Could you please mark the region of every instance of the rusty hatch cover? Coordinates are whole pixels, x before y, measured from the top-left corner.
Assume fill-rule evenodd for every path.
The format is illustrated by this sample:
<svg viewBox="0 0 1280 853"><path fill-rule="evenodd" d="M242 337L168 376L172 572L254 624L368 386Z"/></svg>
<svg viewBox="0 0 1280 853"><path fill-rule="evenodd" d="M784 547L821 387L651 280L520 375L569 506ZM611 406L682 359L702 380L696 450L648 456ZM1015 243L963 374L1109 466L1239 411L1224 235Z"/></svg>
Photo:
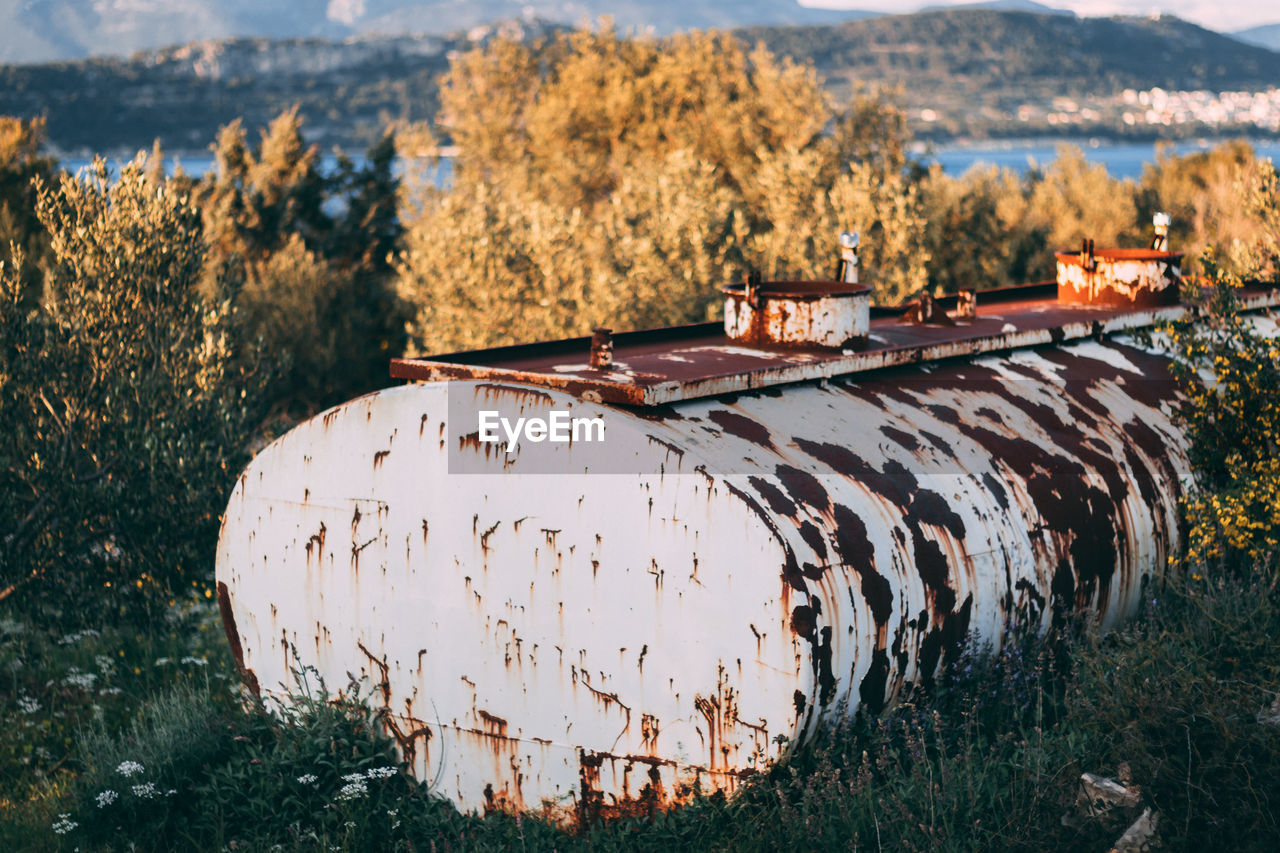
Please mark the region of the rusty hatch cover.
<svg viewBox="0 0 1280 853"><path fill-rule="evenodd" d="M616 404L650 406L789 383L845 375L895 366L1059 342L1154 326L1182 317L1190 308L1180 304L1132 309L1064 303L1058 299L1055 282L977 292L972 312L957 310L956 296L933 299L940 322L919 323L920 305L872 309L869 334L861 349L845 349L748 346L728 340L721 321L614 334L611 364L591 367L591 336L391 361L391 377L412 380L480 379L501 380L561 390L587 399ZM1242 309L1255 310L1280 304L1280 290L1251 286L1239 292Z"/></svg>

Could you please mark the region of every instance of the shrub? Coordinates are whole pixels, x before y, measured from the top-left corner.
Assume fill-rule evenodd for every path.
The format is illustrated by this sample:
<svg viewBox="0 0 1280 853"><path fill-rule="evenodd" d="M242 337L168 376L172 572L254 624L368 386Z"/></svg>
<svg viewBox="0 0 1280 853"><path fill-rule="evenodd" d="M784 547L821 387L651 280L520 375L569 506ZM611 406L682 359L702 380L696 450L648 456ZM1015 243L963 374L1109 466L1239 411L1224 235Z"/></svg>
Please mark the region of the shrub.
<svg viewBox="0 0 1280 853"><path fill-rule="evenodd" d="M64 174L54 184L40 186L37 213L52 242L43 304L30 308L22 297L22 275L11 266L0 277L0 422L0 513L8 520L0 539L0 599L16 593L48 617L86 622L127 611L137 615L203 582L230 476L237 470L261 388L250 387L255 377L231 370L228 305L209 304L196 292L205 255L199 209L173 184L146 177L141 159L125 167L117 181L111 181L101 160L81 180Z"/></svg>
<svg viewBox="0 0 1280 853"><path fill-rule="evenodd" d="M239 121L222 128L215 146L217 167L194 187L193 198L199 208L208 245L201 292L215 301L231 300L238 308L230 320L249 349L249 362L258 345L270 352L279 375L270 392L275 402L309 412L387 384L387 361L402 352L404 316L393 291L391 258L402 234L397 211L398 179L391 173L396 144L390 134L371 147L361 166L340 155L336 167L322 173L318 150L303 141L301 119L295 108L280 115L264 130L258 145L250 145Z"/></svg>
<svg viewBox="0 0 1280 853"><path fill-rule="evenodd" d="M19 272L28 306L36 304L40 297L40 272L48 247L48 239L35 213L36 192L33 185L34 179L49 180L55 171L55 159L40 153L45 137L45 123L43 119L24 120L0 115L0 263L13 264L16 259L13 249L17 248L28 261Z"/></svg>
<svg viewBox="0 0 1280 853"><path fill-rule="evenodd" d="M1177 368L1186 400L1179 413L1190 442L1191 460L1198 474L1198 487L1183 501L1189 525L1188 555L1192 559L1268 571L1271 583L1276 583L1276 553L1280 543L1280 345L1273 322L1239 314L1236 294L1241 280L1232 270L1215 267L1212 252L1204 259L1213 277L1212 295L1195 319L1175 325L1170 332L1180 360ZM1251 243L1236 246L1236 261L1245 263L1245 272L1275 281L1277 248L1280 244L1280 204L1277 199L1275 169L1266 164L1252 182L1236 187L1239 205L1260 227Z"/></svg>
<svg viewBox="0 0 1280 853"><path fill-rule="evenodd" d="M837 233L850 228L864 232L862 271L881 302L896 302L924 286L923 212L903 151L906 135L901 114L885 102L863 97L841 113L830 107L812 69L779 60L762 48L748 50L729 35L701 33L658 39L621 39L607 30L568 34L537 50L499 39L454 61L442 92L441 127L458 147L451 189L421 188L409 198L406 245L398 267L399 293L415 312L408 324L413 350L437 351L583 333L598 324L620 329L706 320L719 314L719 285L740 278L752 267L774 278L830 278L835 267Z"/></svg>

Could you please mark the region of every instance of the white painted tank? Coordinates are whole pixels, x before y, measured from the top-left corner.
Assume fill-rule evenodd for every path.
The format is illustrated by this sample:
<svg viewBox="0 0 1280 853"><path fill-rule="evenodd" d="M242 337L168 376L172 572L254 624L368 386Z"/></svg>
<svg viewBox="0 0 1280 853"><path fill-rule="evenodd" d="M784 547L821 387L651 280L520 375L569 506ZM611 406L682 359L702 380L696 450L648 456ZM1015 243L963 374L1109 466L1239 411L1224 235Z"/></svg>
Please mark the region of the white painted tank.
<svg viewBox="0 0 1280 853"><path fill-rule="evenodd" d="M997 645L1012 628L1039 630L1070 611L1091 610L1107 625L1127 614L1178 544L1176 506L1188 469L1181 434L1168 415L1174 394L1165 359L1126 343L1083 341L1043 349L697 399L646 409L589 403L561 391L497 381L424 382L362 397L307 421L263 451L241 477L228 504L219 545L217 579L225 623L245 679L263 693L287 693L299 666L315 667L332 689L360 676L418 775L463 809L531 809L565 821L661 808L689 797L694 784L727 791L837 715L881 707L908 684L926 682L967 633ZM550 419L556 411L605 423L605 441L521 441L512 452L485 437L481 417Z"/></svg>

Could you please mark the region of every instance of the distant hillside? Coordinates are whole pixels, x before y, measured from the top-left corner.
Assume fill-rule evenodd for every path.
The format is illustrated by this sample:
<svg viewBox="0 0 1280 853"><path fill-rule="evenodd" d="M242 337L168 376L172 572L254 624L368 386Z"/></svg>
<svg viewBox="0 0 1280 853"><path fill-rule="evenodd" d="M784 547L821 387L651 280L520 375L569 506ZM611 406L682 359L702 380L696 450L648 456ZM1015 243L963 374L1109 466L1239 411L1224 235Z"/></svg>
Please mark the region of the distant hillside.
<svg viewBox="0 0 1280 853"><path fill-rule="evenodd" d="M747 42L761 41L778 54L813 62L837 96L845 97L860 83L895 89L918 134L931 138L1061 134L1150 137L1214 132L1194 123L1166 127L1133 121L1149 108L1120 101L1123 89L1218 90L1266 89L1280 83L1280 55L1175 19L1085 19L983 10L960 10L877 18L821 27L759 27L735 31ZM533 41L562 26L542 21L510 21L502 25L436 37L210 41L118 59L96 59L39 65L0 66L0 114L47 117L52 141L65 152L133 152L159 137L170 151L204 150L219 126L241 115L252 129L294 103L300 104L309 136L322 145L363 146L390 121L432 119L437 109L437 80L454 52L467 50L498 33Z"/></svg>
<svg viewBox="0 0 1280 853"><path fill-rule="evenodd" d="M100 58L59 63L0 67L0 115L46 116L49 138L56 148L77 157L97 152L129 155L159 137L170 152L199 151L210 146L219 127L241 117L248 128L262 127L276 115L295 104L301 106L307 136L323 145L364 146L389 122L400 119L415 121L433 117L438 108L438 77L447 69L449 54L476 46L462 34L438 38L393 38L338 42L319 39L210 41L136 56L132 59Z"/></svg>
<svg viewBox="0 0 1280 853"><path fill-rule="evenodd" d="M1093 92L1113 92L1125 88L1211 89L1267 87L1280 84L1280 54L1259 47L1243 46L1234 39L1173 17L1149 18L1083 18L978 10L951 10L870 19L825 27L747 28L742 36L761 40L775 52L808 59L828 78L869 80L906 86L917 97L938 93L971 94L1000 91L1013 95L1075 95Z"/></svg>
<svg viewBox="0 0 1280 853"><path fill-rule="evenodd" d="M1246 43L1276 51L1280 51L1280 23L1259 26L1234 32L1230 34L1235 38Z"/></svg>
<svg viewBox="0 0 1280 853"><path fill-rule="evenodd" d="M761 41L775 52L810 60L837 93L846 94L860 81L897 89L905 107L934 109L940 115L930 129L937 135L1020 132L1018 127L999 124L1023 105L1157 87L1172 90L1262 90L1280 85L1280 55L1176 18L1085 18L979 10L949 10L870 19L823 27L749 28L740 32L744 38Z"/></svg>
<svg viewBox="0 0 1280 853"><path fill-rule="evenodd" d="M320 38L340 39L376 34L414 34L443 35L501 19L543 20L572 26L610 15L619 29L651 29L659 35L696 28L732 28L750 24L771 25L824 24L877 13L803 8L794 0L739 0L733 3L698 0L468 0L295 0L265 4L262 0L0 0L0 62L46 62L97 56L119 56L200 40L261 37L277 39Z"/></svg>

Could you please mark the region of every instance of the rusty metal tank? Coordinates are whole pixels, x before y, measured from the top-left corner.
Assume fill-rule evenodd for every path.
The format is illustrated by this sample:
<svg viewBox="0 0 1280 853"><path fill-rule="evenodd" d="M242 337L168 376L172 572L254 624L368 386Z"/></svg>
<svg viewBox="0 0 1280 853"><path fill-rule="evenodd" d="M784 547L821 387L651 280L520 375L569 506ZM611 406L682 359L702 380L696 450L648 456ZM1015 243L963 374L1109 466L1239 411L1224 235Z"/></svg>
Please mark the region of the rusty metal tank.
<svg viewBox="0 0 1280 853"><path fill-rule="evenodd" d="M1176 305L1179 301L1182 254L1158 248L1144 249L1109 249L1095 250L1092 241L1086 241L1078 253L1056 252L1057 268L1058 298L1061 302L1119 307Z"/></svg>
<svg viewBox="0 0 1280 853"><path fill-rule="evenodd" d="M866 309L865 340L856 348L733 339L716 323L395 361L392 374L412 382L348 402L304 423L265 449L239 478L226 511L216 560L220 606L241 675L254 691L284 696L300 667L314 667L333 688L361 679L415 773L462 809L534 810L564 821L665 808L699 789L732 791L747 777L843 714L881 708L911 684L928 684L965 637L997 647L1008 635L1085 611L1105 628L1131 612L1178 545L1177 501L1190 475L1183 436L1170 417L1176 394L1167 356L1125 335L1182 315L1182 306L1069 304L1048 284L932 301L929 312ZM1244 295L1252 309L1277 304L1268 290ZM774 289L812 303L816 287ZM947 314L947 322L910 322L924 315Z"/></svg>

